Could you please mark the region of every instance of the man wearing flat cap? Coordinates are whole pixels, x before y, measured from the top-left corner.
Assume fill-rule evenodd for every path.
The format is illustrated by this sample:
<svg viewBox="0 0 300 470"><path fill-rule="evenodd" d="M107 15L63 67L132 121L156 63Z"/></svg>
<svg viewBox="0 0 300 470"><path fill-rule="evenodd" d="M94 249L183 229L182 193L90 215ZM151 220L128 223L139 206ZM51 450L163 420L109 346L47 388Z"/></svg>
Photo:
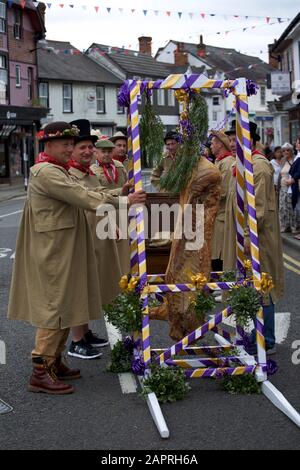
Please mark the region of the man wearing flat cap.
<svg viewBox="0 0 300 470"><path fill-rule="evenodd" d="M256 216L258 228L259 246L259 251L261 271L270 274L272 278L274 286L269 295L264 295L263 300L265 335L267 354L275 353L275 305L283 295L284 291L284 275L283 260L278 211L275 190L273 182L273 175L274 169L264 154L257 148L257 144L260 140L256 123L249 122L252 156L256 212ZM229 184L230 188L225 211L224 263L224 270L236 270L236 169L234 165ZM245 234L245 255L250 256L250 245L248 224L246 221ZM253 330L250 339L252 344L248 349L249 354L256 354L257 350L256 345L255 330ZM245 208L247 208L247 201L245 200Z"/></svg>
<svg viewBox="0 0 300 470"><path fill-rule="evenodd" d="M130 161L127 154L127 138L121 131L117 131L109 140L114 144L113 155L113 159L114 161L118 161L123 164L127 172L129 171L129 165Z"/></svg>
<svg viewBox="0 0 300 470"><path fill-rule="evenodd" d="M230 143L228 137L221 131L211 130L211 151L215 157L215 164L222 176L221 189L221 198L215 222L212 243L212 249L211 253L212 261L212 271L223 271L223 254L224 236L225 214L225 209L228 192L231 167L235 160L231 153Z"/></svg>
<svg viewBox="0 0 300 470"><path fill-rule="evenodd" d="M122 163L117 160L113 160L113 154L115 146L111 141L111 139L101 139L95 143L97 156L96 163L91 166L91 170L96 176L101 186L107 190L114 190L122 188L127 182L127 173ZM119 261L122 275L128 274L130 271L130 249L129 240L127 234L121 234L121 237L125 237L127 238L122 238L117 241L117 246L119 257Z"/></svg>
<svg viewBox="0 0 300 470"><path fill-rule="evenodd" d="M101 303L99 294L98 275L91 232L85 214L85 210L96 212L98 206L105 203L118 208L118 199L109 194L91 191L76 182L68 173L68 163L73 151L74 139L78 134L78 128L65 122L53 122L45 127L38 135L39 140L45 144L44 149L31 169L27 197L17 239L16 253L11 285L8 312L9 318L27 321L37 328L35 346L32 352L33 371L30 379L29 390L33 392L42 392L52 394L66 394L74 392L74 388L63 381L80 377L80 371L69 369L61 360L70 327L85 324L91 319L97 319L100 313ZM141 192L128 197L129 203L144 203L145 195Z"/></svg>
<svg viewBox="0 0 300 470"><path fill-rule="evenodd" d="M176 154L179 142L179 136L175 131L171 131L166 133L164 140L166 150L159 164L153 170L151 174L151 182L156 188L160 193L164 191L160 186L160 182L161 178L167 174L172 166L175 165L176 158Z"/></svg>

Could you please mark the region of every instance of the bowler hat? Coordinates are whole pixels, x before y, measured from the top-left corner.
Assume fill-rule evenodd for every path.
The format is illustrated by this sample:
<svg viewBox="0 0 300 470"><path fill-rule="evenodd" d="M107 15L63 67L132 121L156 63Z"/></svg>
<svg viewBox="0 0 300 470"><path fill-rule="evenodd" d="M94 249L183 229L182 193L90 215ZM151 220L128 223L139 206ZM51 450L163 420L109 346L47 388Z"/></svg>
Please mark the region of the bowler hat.
<svg viewBox="0 0 300 470"><path fill-rule="evenodd" d="M75 137L74 143L76 144L82 141L87 140L88 140L95 144L97 140L97 136L93 135L91 135L91 130L90 121L86 119L80 119L70 122L70 125L75 125L79 130L79 135Z"/></svg>
<svg viewBox="0 0 300 470"><path fill-rule="evenodd" d="M46 142L51 140L66 139L74 139L79 133L79 129L75 126L71 126L69 123L61 121L58 121L47 124L44 129L41 130L37 133L37 137L40 142Z"/></svg>
<svg viewBox="0 0 300 470"><path fill-rule="evenodd" d="M260 136L257 132L257 124L253 122L249 122L250 130L250 136L255 142L259 142L260 140Z"/></svg>
<svg viewBox="0 0 300 470"><path fill-rule="evenodd" d="M231 128L226 131L225 130L225 134L228 136L231 135L236 134L236 120L233 120L231 123Z"/></svg>

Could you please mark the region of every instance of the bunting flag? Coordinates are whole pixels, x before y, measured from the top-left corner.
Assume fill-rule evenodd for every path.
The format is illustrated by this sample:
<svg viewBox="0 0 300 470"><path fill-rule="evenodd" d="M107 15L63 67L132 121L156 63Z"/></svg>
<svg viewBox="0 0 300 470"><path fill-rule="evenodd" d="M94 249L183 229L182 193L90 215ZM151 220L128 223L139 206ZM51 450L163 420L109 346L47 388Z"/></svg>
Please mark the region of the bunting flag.
<svg viewBox="0 0 300 470"><path fill-rule="evenodd" d="M26 5L26 1L25 0L21 0L20 3L21 7L24 9Z"/></svg>
<svg viewBox="0 0 300 470"><path fill-rule="evenodd" d="M204 21L207 17L214 18L221 17L226 20L231 18L241 20L246 20L253 18L260 20L264 20L264 24L271 25L291 21L291 18L282 17L262 16L231 14L212 13L191 11L158 10L147 10L119 8L109 7L105 6L108 15L118 10L121 15L129 11L132 14L139 12L146 17L150 12L156 16L163 14L169 18L176 18L180 20L189 17L191 21L199 14ZM54 6L57 6L62 9L65 7L76 8L80 7L84 10L91 8L98 13L100 9L100 6L82 4L80 5L60 3L56 4L52 2L50 3L46 3L46 7L49 9ZM253 25L255 26L241 28L243 32L250 28L254 29L261 25ZM28 0L36 7L42 2L32 0ZM26 0L20 0L20 4L24 9L26 6ZM7 0L7 4L9 8L13 6L13 0ZM227 30L223 32L218 32L214 34L229 34L232 30ZM276 23L270 21L272 20Z"/></svg>

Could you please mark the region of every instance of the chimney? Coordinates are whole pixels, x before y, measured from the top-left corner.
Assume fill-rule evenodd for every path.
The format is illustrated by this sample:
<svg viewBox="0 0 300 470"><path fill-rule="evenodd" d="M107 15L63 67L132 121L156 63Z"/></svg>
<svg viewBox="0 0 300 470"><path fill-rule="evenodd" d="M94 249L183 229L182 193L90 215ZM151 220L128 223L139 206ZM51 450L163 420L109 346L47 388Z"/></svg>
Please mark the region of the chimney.
<svg viewBox="0 0 300 470"><path fill-rule="evenodd" d="M188 65L188 53L183 51L179 44L176 50L174 50L174 62L176 66L184 66Z"/></svg>
<svg viewBox="0 0 300 470"><path fill-rule="evenodd" d="M204 36L200 35L200 42L197 46L197 55L200 57L205 58L206 54L206 46L203 42L203 37Z"/></svg>
<svg viewBox="0 0 300 470"><path fill-rule="evenodd" d="M147 37L143 36L138 38L139 42L139 52L143 54L153 55L152 54L152 37Z"/></svg>

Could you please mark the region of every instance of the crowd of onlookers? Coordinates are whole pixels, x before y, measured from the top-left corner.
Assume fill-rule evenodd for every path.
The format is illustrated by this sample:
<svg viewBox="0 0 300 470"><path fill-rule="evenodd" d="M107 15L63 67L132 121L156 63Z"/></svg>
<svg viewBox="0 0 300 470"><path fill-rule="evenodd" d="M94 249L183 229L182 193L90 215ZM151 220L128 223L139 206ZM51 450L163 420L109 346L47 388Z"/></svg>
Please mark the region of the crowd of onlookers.
<svg viewBox="0 0 300 470"><path fill-rule="evenodd" d="M274 185L276 190L279 209L281 231L282 233L291 232L295 234L295 238L300 240L300 216L300 182L299 178L300 170L300 135L296 141L295 146L287 142L280 146L276 146L272 151L269 147L265 147L265 154L274 168Z"/></svg>

